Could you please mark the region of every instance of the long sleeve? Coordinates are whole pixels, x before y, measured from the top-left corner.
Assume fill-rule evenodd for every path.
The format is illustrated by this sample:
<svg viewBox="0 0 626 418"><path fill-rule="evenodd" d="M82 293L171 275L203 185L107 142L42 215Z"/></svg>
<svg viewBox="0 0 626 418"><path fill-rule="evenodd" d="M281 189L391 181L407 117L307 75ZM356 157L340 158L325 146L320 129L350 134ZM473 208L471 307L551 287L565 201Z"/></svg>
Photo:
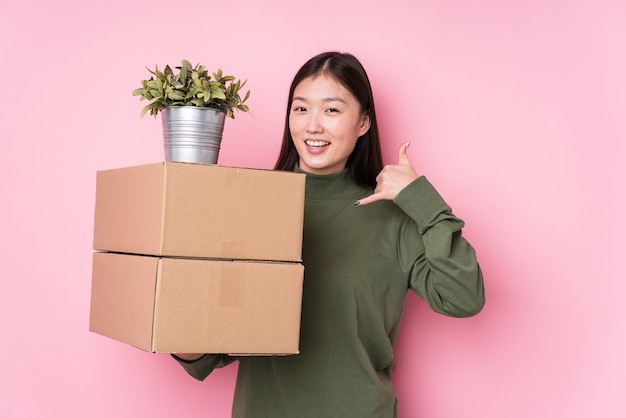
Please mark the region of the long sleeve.
<svg viewBox="0 0 626 418"><path fill-rule="evenodd" d="M485 303L484 287L482 274L474 249L462 236L463 221L454 216L450 208L428 180L422 176L410 184L393 200L409 217L402 226L398 245L401 264L409 276L409 288L425 299L433 311L455 317L466 317L475 315L482 309ZM419 234L423 244L418 245L410 243L416 243L415 234Z"/></svg>
<svg viewBox="0 0 626 418"><path fill-rule="evenodd" d="M198 380L204 380L208 375L212 373L214 369L223 367L231 363L236 360L236 357L232 357L224 355L216 355L206 354L195 361L186 361L172 354L172 356L184 369L191 376Z"/></svg>

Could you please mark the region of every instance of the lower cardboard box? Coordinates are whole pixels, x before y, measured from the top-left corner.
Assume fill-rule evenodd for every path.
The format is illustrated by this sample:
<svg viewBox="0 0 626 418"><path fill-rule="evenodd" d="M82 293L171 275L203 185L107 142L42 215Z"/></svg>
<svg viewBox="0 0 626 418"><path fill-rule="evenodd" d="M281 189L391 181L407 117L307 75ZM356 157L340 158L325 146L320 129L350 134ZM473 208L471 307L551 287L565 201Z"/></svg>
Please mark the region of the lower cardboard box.
<svg viewBox="0 0 626 418"><path fill-rule="evenodd" d="M90 323L91 331L151 352L166 353L221 353L237 355L286 355L298 353L300 328L304 267L301 263L172 258L101 252L93 254L93 266Z"/></svg>

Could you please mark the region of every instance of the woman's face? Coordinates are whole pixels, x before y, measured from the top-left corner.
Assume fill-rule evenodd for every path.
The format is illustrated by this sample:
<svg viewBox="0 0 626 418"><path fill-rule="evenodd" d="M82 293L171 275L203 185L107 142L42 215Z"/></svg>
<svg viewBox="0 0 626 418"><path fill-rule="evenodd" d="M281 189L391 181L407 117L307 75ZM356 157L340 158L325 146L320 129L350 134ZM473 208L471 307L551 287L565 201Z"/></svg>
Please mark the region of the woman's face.
<svg viewBox="0 0 626 418"><path fill-rule="evenodd" d="M332 174L337 173L344 169L348 159L354 148L359 137L367 132L370 126L369 116L363 114L359 103L349 90L329 76L320 75L304 79L295 89L289 116L290 131L294 144L299 155L299 166L304 171L315 174Z"/></svg>

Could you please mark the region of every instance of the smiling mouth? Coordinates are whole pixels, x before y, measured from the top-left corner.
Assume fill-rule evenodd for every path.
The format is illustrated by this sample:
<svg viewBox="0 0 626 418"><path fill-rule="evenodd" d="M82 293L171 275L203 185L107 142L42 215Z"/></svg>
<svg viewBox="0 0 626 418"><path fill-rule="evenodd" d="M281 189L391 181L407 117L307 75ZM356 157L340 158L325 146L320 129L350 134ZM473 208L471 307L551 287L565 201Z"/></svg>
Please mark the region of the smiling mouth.
<svg viewBox="0 0 626 418"><path fill-rule="evenodd" d="M330 142L321 140L306 140L305 143L307 146L312 147L322 147L330 145Z"/></svg>

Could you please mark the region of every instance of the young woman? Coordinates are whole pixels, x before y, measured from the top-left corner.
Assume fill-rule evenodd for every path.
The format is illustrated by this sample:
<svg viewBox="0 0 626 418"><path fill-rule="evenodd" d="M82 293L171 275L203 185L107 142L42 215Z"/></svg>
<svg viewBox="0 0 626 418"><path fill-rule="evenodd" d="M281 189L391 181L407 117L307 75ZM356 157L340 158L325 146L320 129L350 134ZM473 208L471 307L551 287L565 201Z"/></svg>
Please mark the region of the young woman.
<svg viewBox="0 0 626 418"><path fill-rule="evenodd" d="M219 355L179 354L176 358L192 377L202 380L216 368L238 359L239 367L232 417L261 418L313 417L318 418L396 418L396 397L392 383L393 347L398 331L405 298L408 288L425 299L434 311L454 317L465 317L477 314L484 305L483 279L474 250L461 234L463 221L454 216L450 208L424 176L417 175L406 155L407 142L399 148L397 164L383 167L376 116L371 88L366 72L354 55L329 51L312 58L296 74L290 89L282 148L275 168L306 173L306 191L303 260L305 268L300 355L280 357L247 357L235 358Z"/></svg>

